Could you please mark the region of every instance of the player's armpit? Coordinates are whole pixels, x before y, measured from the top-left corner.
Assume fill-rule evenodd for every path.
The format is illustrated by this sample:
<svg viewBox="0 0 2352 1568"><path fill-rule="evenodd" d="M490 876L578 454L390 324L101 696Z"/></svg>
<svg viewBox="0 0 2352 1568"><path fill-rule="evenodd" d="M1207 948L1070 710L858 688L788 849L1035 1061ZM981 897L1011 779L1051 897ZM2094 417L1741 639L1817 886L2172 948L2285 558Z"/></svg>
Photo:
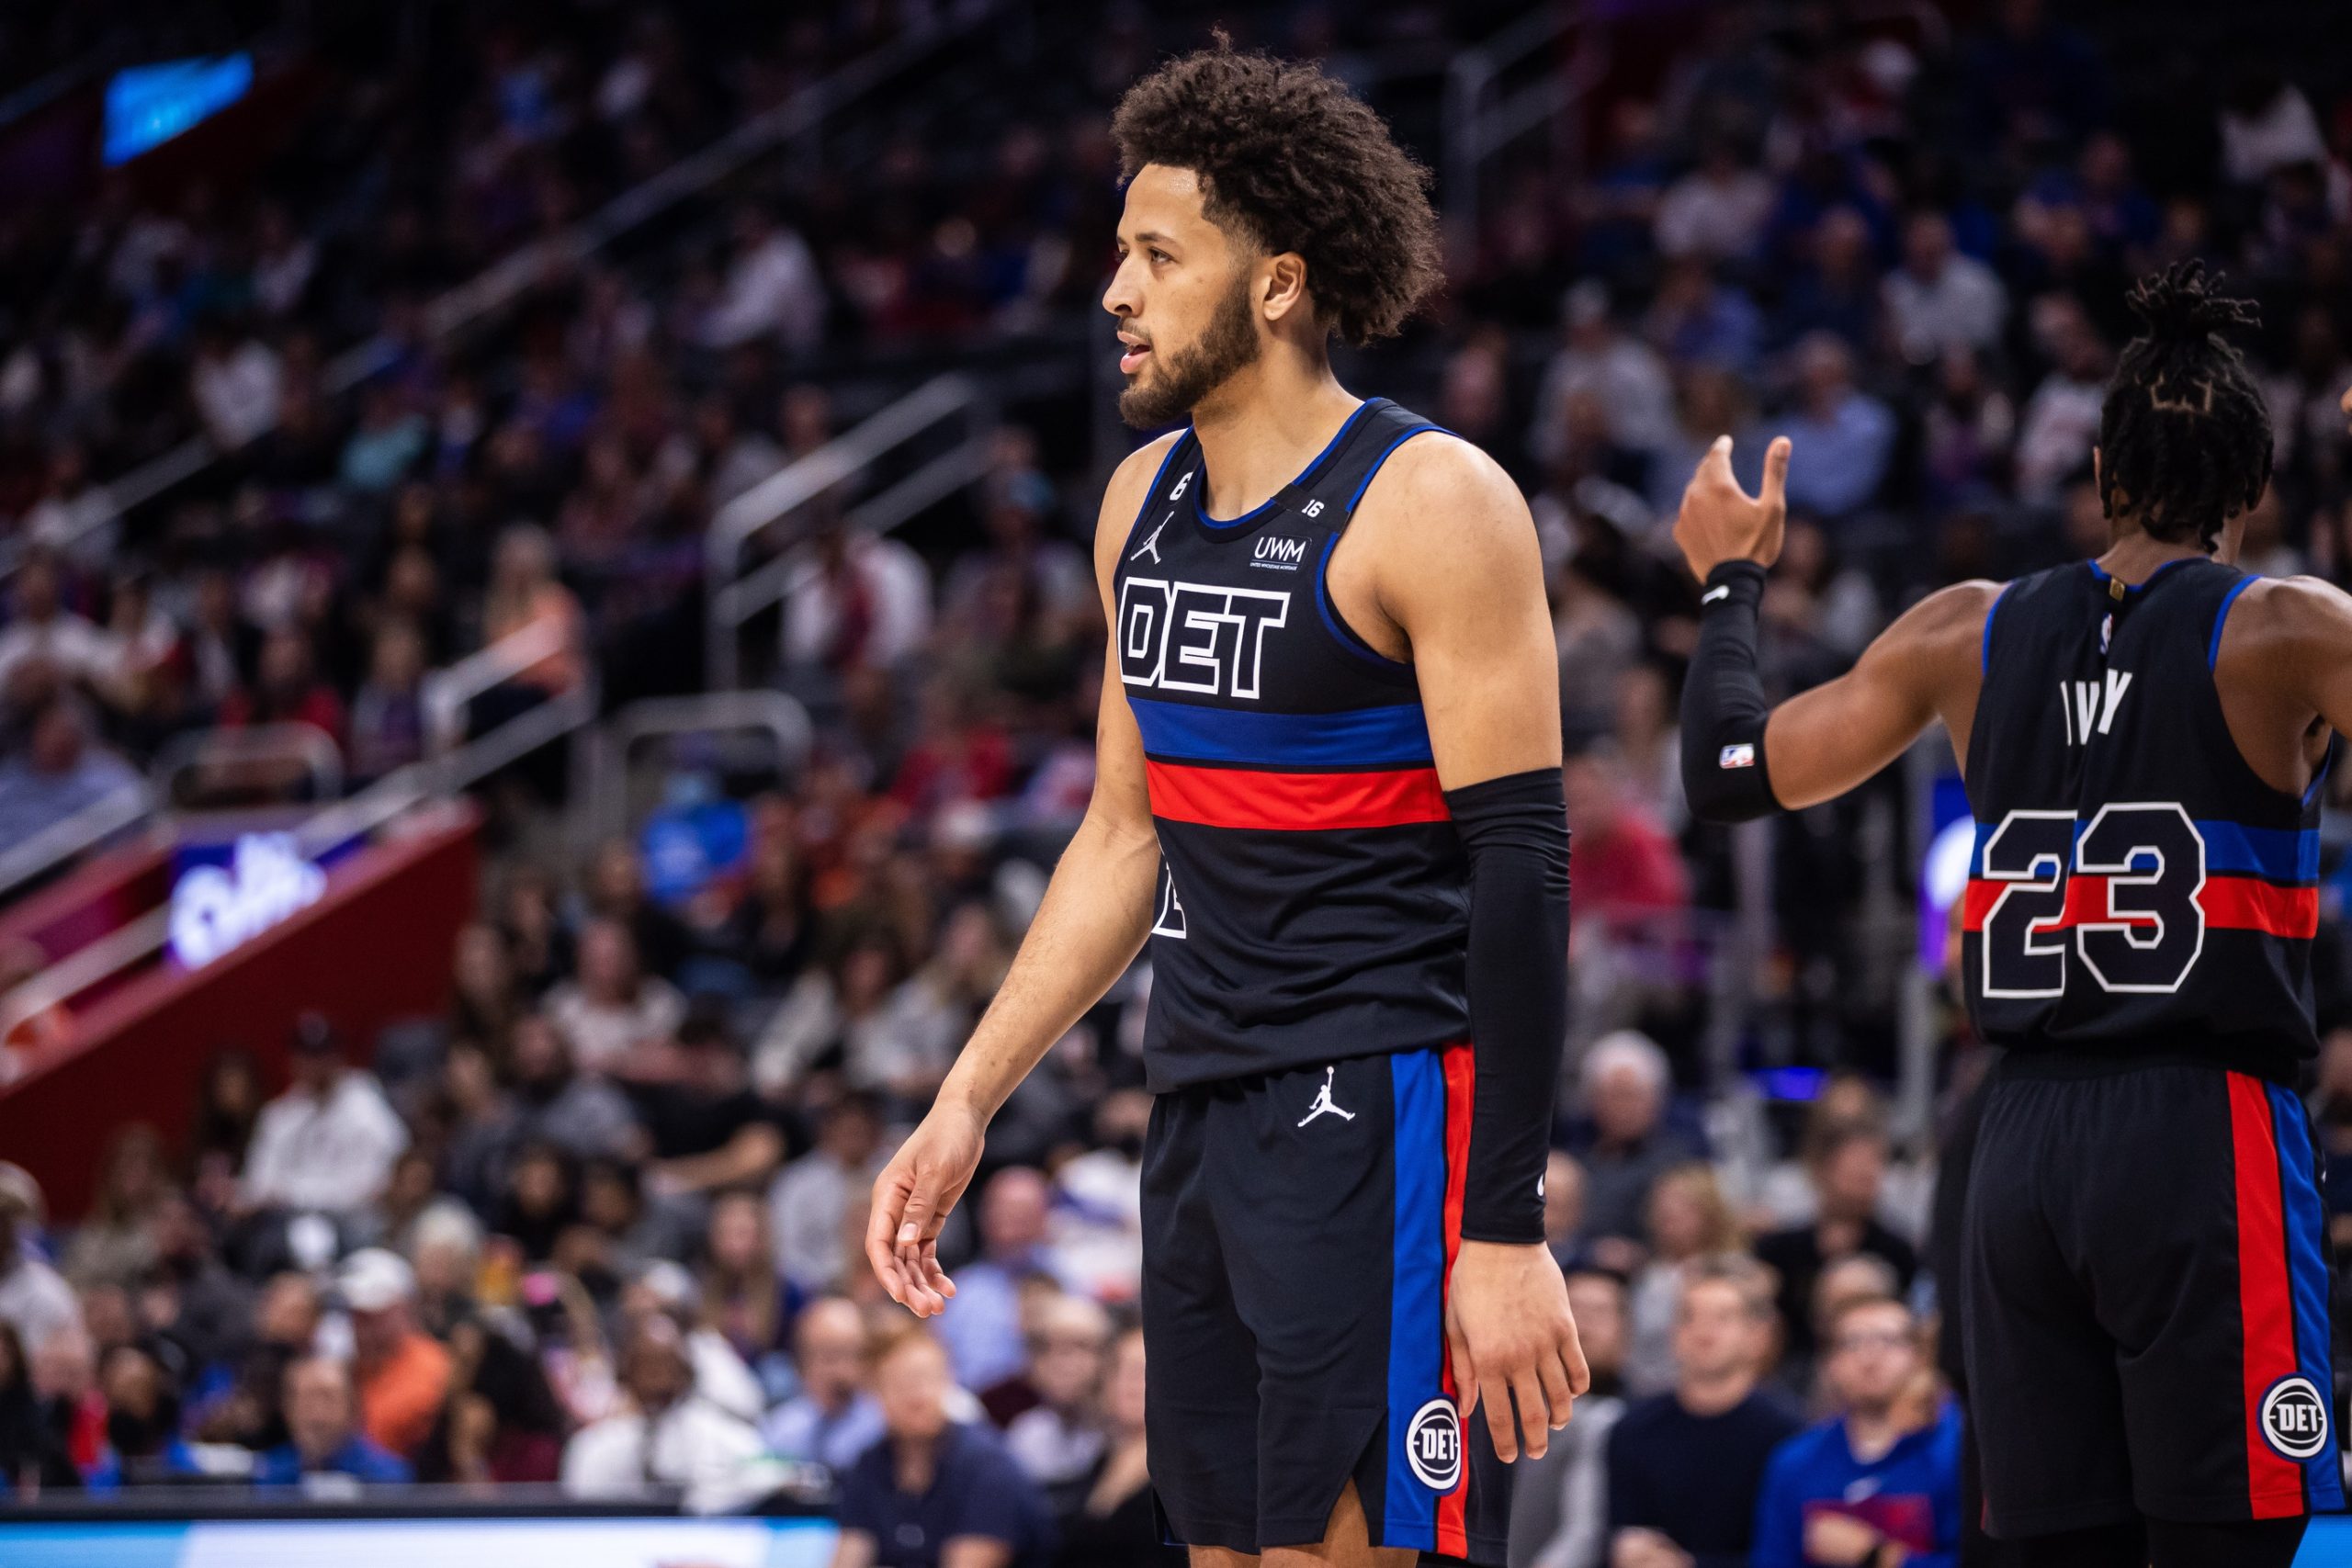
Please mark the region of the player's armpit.
<svg viewBox="0 0 2352 1568"><path fill-rule="evenodd" d="M2296 716L2315 715L2338 731L2352 733L2352 595L2319 578L2298 577L2279 580L2258 580L2248 586L2241 604L2224 626L2224 637L2215 649L2217 662L2280 691L2299 711Z"/></svg>
<svg viewBox="0 0 2352 1568"><path fill-rule="evenodd" d="M1794 696L1772 709L1764 735L1764 749L1774 797L1787 809L1798 809L1834 798L1863 784L1897 759L1939 713L1951 728L1954 749L1965 761L1968 724L1981 683L1985 616L2001 592L1996 583L1972 581L1944 589L1909 609L1868 647L1850 671Z"/></svg>

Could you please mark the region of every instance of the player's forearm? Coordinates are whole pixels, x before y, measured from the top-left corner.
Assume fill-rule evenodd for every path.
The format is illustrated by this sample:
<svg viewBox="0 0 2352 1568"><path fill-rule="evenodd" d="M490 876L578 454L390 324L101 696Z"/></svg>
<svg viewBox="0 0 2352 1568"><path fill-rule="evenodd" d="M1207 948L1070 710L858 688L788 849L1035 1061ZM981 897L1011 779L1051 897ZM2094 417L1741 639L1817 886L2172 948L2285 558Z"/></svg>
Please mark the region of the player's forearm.
<svg viewBox="0 0 2352 1568"><path fill-rule="evenodd" d="M1043 900L1001 987L941 1088L940 1101L963 1106L983 1122L989 1118L1039 1060L1106 991L1135 956L1147 936L1159 856L1151 830L1112 823L1091 812L1061 857Z"/></svg>
<svg viewBox="0 0 2352 1568"><path fill-rule="evenodd" d="M1692 813L1706 820L1735 823L1767 815L1779 807L1767 769L1765 733L1770 712L1758 672L1758 612L1766 570L1750 560L1724 561L1710 572L1703 589L1700 636L1686 679L1680 714L1682 776Z"/></svg>

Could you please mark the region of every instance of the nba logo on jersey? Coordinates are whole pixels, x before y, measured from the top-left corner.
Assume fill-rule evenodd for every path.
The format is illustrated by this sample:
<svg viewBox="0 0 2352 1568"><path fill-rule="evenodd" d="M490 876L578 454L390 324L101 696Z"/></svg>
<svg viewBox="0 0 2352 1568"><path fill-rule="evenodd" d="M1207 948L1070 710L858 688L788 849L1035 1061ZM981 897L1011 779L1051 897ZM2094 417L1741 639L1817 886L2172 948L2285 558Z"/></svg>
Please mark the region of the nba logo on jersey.
<svg viewBox="0 0 2352 1568"><path fill-rule="evenodd" d="M1441 1395L1424 1404L1416 1413L1405 1435L1406 1460L1415 1477L1438 1493L1451 1493L1461 1480L1462 1441L1460 1423L1453 1400Z"/></svg>
<svg viewBox="0 0 2352 1568"><path fill-rule="evenodd" d="M1719 768L1723 770L1747 769L1755 766L1755 747L1753 743L1740 743L1724 747L1719 755Z"/></svg>

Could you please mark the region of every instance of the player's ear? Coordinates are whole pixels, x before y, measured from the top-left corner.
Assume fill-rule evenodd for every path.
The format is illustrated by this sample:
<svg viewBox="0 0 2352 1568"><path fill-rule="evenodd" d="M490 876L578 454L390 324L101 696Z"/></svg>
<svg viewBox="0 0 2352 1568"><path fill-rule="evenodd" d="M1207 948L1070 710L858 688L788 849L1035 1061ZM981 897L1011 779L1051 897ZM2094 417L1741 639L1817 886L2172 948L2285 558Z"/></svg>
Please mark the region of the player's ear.
<svg viewBox="0 0 2352 1568"><path fill-rule="evenodd" d="M1295 252L1283 252L1261 262L1260 297L1261 312L1269 322L1278 322L1294 312L1311 309L1306 299L1306 267L1303 257Z"/></svg>

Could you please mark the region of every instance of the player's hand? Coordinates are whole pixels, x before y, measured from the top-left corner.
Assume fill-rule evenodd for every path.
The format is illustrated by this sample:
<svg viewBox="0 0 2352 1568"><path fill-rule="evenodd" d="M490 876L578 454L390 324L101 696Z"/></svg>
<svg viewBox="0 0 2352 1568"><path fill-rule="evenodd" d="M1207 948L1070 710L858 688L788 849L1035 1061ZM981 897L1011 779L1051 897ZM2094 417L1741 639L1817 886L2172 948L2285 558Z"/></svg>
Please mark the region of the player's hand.
<svg viewBox="0 0 2352 1568"><path fill-rule="evenodd" d="M943 1311L956 1289L936 1260L936 1240L945 1219L972 1180L984 1146L984 1120L945 1099L933 1108L876 1179L866 1237L866 1258L889 1296L922 1318Z"/></svg>
<svg viewBox="0 0 2352 1568"><path fill-rule="evenodd" d="M1847 1568L1857 1568L1874 1553L1885 1539L1877 1529L1851 1517L1825 1511L1813 1514L1806 1521L1804 1530L1804 1550L1808 1561Z"/></svg>
<svg viewBox="0 0 2352 1568"><path fill-rule="evenodd" d="M1661 1532L1636 1527L1630 1527L1618 1532L1611 1548L1611 1568L1692 1568L1693 1559Z"/></svg>
<svg viewBox="0 0 2352 1568"><path fill-rule="evenodd" d="M1566 1424L1575 1396L1587 1392L1590 1380L1559 1265L1542 1244L1505 1245L1464 1240L1449 1280L1447 1329L1453 1369L1465 1422L1483 1404L1497 1455L1508 1463L1523 1452L1532 1459L1547 1451L1548 1431Z"/></svg>
<svg viewBox="0 0 2352 1568"><path fill-rule="evenodd" d="M1751 498L1740 488L1731 468L1732 438L1719 435L1699 464L1684 492L1672 535L1695 577L1703 581L1714 567L1727 560L1747 559L1770 567L1781 553L1786 520L1785 482L1792 447L1788 437L1776 437L1768 449L1759 495Z"/></svg>

